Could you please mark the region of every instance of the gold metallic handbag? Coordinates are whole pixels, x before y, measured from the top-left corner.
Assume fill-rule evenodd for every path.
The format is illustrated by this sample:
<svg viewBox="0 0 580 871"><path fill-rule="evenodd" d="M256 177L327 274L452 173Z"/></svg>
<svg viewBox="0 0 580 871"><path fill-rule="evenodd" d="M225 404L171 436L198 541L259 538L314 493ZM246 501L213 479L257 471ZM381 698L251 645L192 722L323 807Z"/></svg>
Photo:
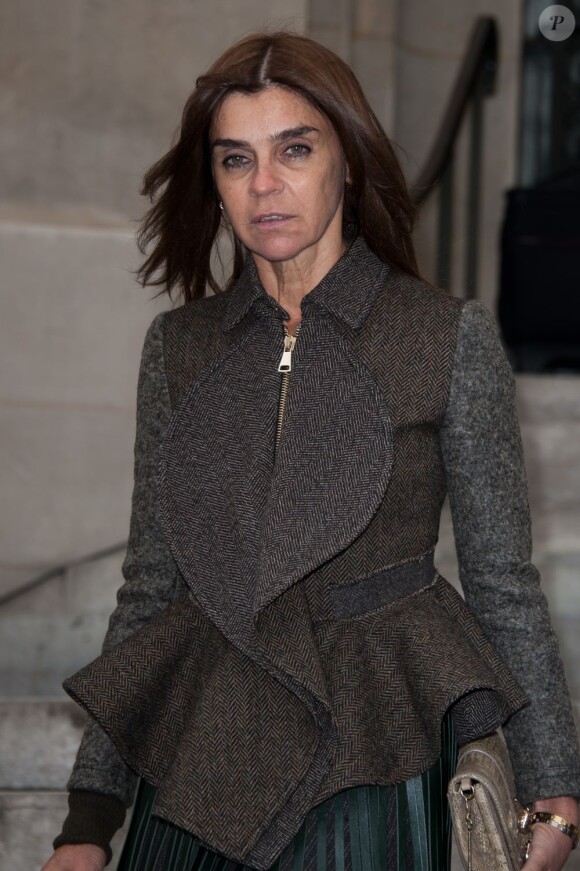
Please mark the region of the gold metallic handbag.
<svg viewBox="0 0 580 871"><path fill-rule="evenodd" d="M529 836L525 831L526 810L516 799L513 773L503 733L499 730L490 735L460 747L457 769L448 786L448 798L454 834L458 851L464 867L468 871L518 871L524 863Z"/></svg>

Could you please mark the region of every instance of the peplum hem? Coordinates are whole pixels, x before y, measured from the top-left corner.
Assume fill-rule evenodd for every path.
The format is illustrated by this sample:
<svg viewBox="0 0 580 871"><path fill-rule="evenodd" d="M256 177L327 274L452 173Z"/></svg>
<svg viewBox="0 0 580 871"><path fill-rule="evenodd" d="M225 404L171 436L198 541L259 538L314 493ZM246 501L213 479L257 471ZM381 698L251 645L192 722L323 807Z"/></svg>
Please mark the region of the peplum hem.
<svg viewBox="0 0 580 871"><path fill-rule="evenodd" d="M63 688L103 726L129 767L158 789L155 811L232 860L267 868L299 828L297 804L288 819L283 816L307 781L309 792L299 800L310 808L346 788L366 784L387 785L411 779L434 765L441 752L441 725L449 711L461 742L493 730L528 701L458 593L437 571L428 585L369 613L312 624L308 643L315 651L329 706L328 721L251 655L241 651L221 633L189 595L178 600L152 622L67 680ZM283 610L285 597L294 606L304 599L299 584L274 603L273 612Z"/></svg>

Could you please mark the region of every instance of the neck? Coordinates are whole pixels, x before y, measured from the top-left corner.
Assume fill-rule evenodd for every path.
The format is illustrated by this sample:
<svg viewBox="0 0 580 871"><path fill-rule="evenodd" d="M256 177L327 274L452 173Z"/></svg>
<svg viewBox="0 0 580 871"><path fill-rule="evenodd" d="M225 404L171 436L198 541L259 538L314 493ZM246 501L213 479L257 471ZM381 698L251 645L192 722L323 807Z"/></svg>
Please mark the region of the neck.
<svg viewBox="0 0 580 871"><path fill-rule="evenodd" d="M301 253L298 257L283 261L269 261L256 254L252 254L261 283L267 293L271 296L289 313L291 323L295 326L301 319L301 301L326 275L345 252L347 244L341 236L334 244L318 244Z"/></svg>

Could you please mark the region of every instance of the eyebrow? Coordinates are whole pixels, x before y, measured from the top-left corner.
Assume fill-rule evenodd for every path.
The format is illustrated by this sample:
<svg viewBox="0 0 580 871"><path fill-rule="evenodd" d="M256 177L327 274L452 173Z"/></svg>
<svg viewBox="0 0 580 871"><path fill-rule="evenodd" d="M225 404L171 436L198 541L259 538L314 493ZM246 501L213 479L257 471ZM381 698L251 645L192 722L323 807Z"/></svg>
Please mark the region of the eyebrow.
<svg viewBox="0 0 580 871"><path fill-rule="evenodd" d="M315 132L320 132L318 129L308 125L303 125L296 127L287 129L274 134L269 138L274 142L283 142L289 139ZM217 147L230 148L250 148L251 146L249 142L241 140L227 139L216 139L212 144L212 149Z"/></svg>

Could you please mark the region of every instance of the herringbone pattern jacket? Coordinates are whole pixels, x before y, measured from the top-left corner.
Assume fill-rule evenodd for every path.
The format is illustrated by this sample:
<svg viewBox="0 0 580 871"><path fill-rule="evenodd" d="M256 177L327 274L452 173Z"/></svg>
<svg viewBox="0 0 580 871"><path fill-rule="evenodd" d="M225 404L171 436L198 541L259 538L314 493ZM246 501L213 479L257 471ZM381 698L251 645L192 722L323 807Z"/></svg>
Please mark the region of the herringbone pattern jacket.
<svg viewBox="0 0 580 871"><path fill-rule="evenodd" d="M492 730L528 701L512 670L524 643L495 630L489 609L517 594L517 578L489 576L490 555L483 553L478 587L476 567L467 580L468 597L481 612L485 632L461 598L432 565L441 510L450 474L456 477L454 516L470 511L462 527L489 522L472 481L460 482L466 447L477 443L477 432L445 441L446 416L464 301L432 289L379 261L360 239L303 302L303 321L295 348L280 446L274 451L280 380L278 369L282 348L282 311L260 286L251 258L234 289L160 315L150 329L165 362L155 375L170 399L171 417L163 431L150 423L160 451L136 460L136 479L122 629L116 635L115 618L102 656L67 681L64 687L104 728L131 769L159 787L157 811L221 854L266 869L292 837L310 808L335 792L361 783L393 783L424 771L438 757L441 719L451 707L461 741ZM155 618L132 617L131 595L155 586L155 575L166 574L175 593ZM498 453L498 470L518 488L517 509L529 523L520 467L510 468ZM478 532L459 541L465 567L477 558ZM502 544L504 518L497 517L498 545ZM545 606L534 589L543 621ZM143 483L155 488L155 501Z"/></svg>

